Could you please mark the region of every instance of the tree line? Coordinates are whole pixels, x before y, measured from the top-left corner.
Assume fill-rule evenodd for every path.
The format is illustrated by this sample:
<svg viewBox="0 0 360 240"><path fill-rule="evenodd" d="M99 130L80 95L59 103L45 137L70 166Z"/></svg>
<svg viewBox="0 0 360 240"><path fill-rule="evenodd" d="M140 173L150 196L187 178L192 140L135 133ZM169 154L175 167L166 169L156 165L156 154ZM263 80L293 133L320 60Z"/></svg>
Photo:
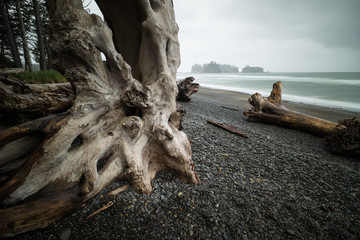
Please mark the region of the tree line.
<svg viewBox="0 0 360 240"><path fill-rule="evenodd" d="M0 12L1 16L0 21L1 47L0 45L0 67L12 67L23 68L29 71L35 70L34 68L33 61L39 64L41 70L46 70L50 68L50 54L48 36L48 30L49 16L46 8L46 4L45 0L0 0Z"/></svg>

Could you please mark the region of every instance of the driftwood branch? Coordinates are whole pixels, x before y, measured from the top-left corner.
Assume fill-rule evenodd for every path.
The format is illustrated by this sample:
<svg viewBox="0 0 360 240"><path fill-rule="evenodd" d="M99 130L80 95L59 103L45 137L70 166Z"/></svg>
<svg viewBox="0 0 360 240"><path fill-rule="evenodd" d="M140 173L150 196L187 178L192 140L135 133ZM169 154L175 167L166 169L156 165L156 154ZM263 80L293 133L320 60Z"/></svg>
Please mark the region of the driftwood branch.
<svg viewBox="0 0 360 240"><path fill-rule="evenodd" d="M233 133L246 138L249 138L245 133L239 130L233 126L229 125L225 123L221 123L213 120L207 120L207 122L212 124L216 126L227 130Z"/></svg>
<svg viewBox="0 0 360 240"><path fill-rule="evenodd" d="M126 191L129 187L129 185L125 184L127 185L125 185L121 187L111 191L106 194L108 196L114 196L122 192Z"/></svg>
<svg viewBox="0 0 360 240"><path fill-rule="evenodd" d="M221 106L222 108L234 111L238 111L240 110L236 109L224 106Z"/></svg>
<svg viewBox="0 0 360 240"><path fill-rule="evenodd" d="M61 127L65 118L66 118L66 113L60 113L60 114L45 116L47 117L40 118L30 121L8 128L4 130L0 131L0 146L1 146L26 136L30 136L36 133L36 132L41 133L48 136L57 132Z"/></svg>
<svg viewBox="0 0 360 240"><path fill-rule="evenodd" d="M109 203L95 211L91 214L86 217L86 219L88 219L94 216L107 209L111 207L112 205L113 207L113 203L111 200Z"/></svg>

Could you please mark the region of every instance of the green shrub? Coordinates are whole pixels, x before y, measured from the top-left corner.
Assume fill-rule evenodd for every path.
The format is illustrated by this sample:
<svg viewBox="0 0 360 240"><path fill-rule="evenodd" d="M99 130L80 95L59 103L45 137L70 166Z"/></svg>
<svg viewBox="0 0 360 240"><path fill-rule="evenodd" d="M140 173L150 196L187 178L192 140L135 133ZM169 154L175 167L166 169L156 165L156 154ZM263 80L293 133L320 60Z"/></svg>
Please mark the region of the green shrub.
<svg viewBox="0 0 360 240"><path fill-rule="evenodd" d="M45 71L29 72L17 74L14 74L13 76L24 81L25 83L30 84L36 84L55 83L64 83L68 82L60 73L54 70L49 70L51 71Z"/></svg>

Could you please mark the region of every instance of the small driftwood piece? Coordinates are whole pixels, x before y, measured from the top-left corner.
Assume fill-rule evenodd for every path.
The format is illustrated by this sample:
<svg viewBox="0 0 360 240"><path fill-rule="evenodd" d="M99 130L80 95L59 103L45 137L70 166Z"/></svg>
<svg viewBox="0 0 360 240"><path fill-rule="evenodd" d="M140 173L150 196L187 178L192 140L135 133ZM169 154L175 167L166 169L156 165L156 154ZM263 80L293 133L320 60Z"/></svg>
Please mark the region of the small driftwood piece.
<svg viewBox="0 0 360 240"><path fill-rule="evenodd" d="M234 111L238 111L240 110L236 109L224 106L221 106L222 108Z"/></svg>
<svg viewBox="0 0 360 240"><path fill-rule="evenodd" d="M130 186L127 184L123 186L113 190L107 193L106 196L114 196L118 194L127 190Z"/></svg>
<svg viewBox="0 0 360 240"><path fill-rule="evenodd" d="M194 83L192 82L196 79L193 77L188 77L184 79L183 80L177 81L178 90L177 101L184 102L189 102L191 99L191 95L197 92L198 92L199 88L200 85L198 83Z"/></svg>
<svg viewBox="0 0 360 240"><path fill-rule="evenodd" d="M214 125L227 130L233 133L246 138L249 138L245 133L239 130L233 126L229 125L225 123L221 123L216 121L211 120L207 120L207 122Z"/></svg>
<svg viewBox="0 0 360 240"><path fill-rule="evenodd" d="M107 209L113 205L113 201L110 201L108 204L102 207L95 211L91 214L86 217L86 219L88 219L94 216Z"/></svg>

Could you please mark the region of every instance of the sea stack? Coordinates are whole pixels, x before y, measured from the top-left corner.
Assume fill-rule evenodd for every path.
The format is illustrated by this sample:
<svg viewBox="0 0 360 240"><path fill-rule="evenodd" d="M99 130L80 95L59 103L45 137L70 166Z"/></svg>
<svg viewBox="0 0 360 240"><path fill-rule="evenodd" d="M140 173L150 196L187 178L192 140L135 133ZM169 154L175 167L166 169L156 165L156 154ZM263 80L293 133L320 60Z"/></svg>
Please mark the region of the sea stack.
<svg viewBox="0 0 360 240"><path fill-rule="evenodd" d="M252 67L248 65L242 69L242 73L264 73L264 69L261 67Z"/></svg>

